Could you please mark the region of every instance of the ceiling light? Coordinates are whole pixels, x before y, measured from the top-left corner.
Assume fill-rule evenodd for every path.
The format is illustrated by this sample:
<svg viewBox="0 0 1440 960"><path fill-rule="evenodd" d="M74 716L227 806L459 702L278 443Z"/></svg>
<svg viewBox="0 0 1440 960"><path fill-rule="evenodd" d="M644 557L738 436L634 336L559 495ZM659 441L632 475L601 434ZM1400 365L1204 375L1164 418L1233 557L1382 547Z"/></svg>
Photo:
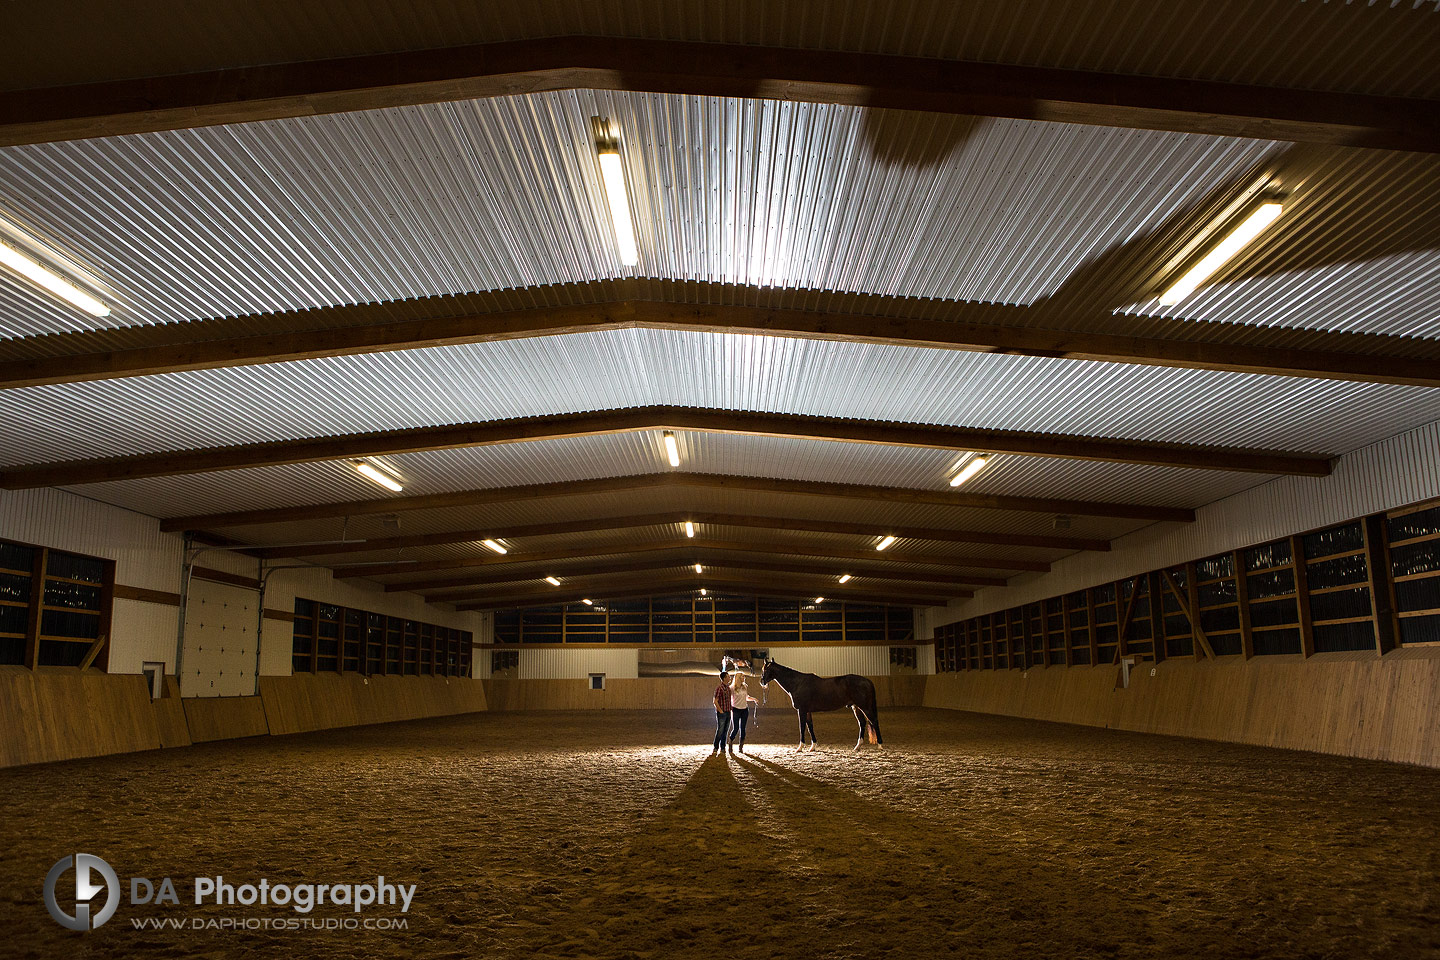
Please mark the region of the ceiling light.
<svg viewBox="0 0 1440 960"><path fill-rule="evenodd" d="M365 461L359 461L353 463L357 472L379 485L394 492L402 492L404 488L394 477L371 462Z"/></svg>
<svg viewBox="0 0 1440 960"><path fill-rule="evenodd" d="M620 156L618 138L607 118L593 117L592 124L604 188L621 261L624 265L631 266L638 264L638 251L625 184L624 171Z"/></svg>
<svg viewBox="0 0 1440 960"><path fill-rule="evenodd" d="M822 596L814 598L813 604L818 604L823 603L825 598Z"/></svg>
<svg viewBox="0 0 1440 960"><path fill-rule="evenodd" d="M699 591L700 595L704 596L708 594L706 588L701 587Z"/></svg>
<svg viewBox="0 0 1440 960"><path fill-rule="evenodd" d="M556 578L552 576L545 576L545 581L555 586L559 586L561 585L560 581Z"/></svg>
<svg viewBox="0 0 1440 960"><path fill-rule="evenodd" d="M677 468L680 464L680 460L677 443L674 434L670 431L664 431L663 435L664 443L670 465Z"/></svg>
<svg viewBox="0 0 1440 960"><path fill-rule="evenodd" d="M485 539L481 541L484 546L497 553L502 555L508 553L508 548L502 545L494 539Z"/></svg>
<svg viewBox="0 0 1440 960"><path fill-rule="evenodd" d="M110 308L4 239L0 239L0 262L57 297L97 317L104 317L110 314Z"/></svg>
<svg viewBox="0 0 1440 960"><path fill-rule="evenodd" d="M846 574L840 577L838 581L841 585L842 584L846 583L852 579L852 575Z"/></svg>
<svg viewBox="0 0 1440 960"><path fill-rule="evenodd" d="M1253 240L1282 213L1282 204L1275 200L1269 200L1258 205L1231 230L1228 235L1159 297L1159 303L1164 306L1173 306L1188 296L1226 262Z"/></svg>
<svg viewBox="0 0 1440 960"><path fill-rule="evenodd" d="M896 537L887 534L874 548L878 551L883 551L895 542Z"/></svg>
<svg viewBox="0 0 1440 960"><path fill-rule="evenodd" d="M685 530L687 538L693 538L695 534L694 524L690 521L685 521Z"/></svg>
<svg viewBox="0 0 1440 960"><path fill-rule="evenodd" d="M694 564L694 569L697 574L703 573L703 569L701 563Z"/></svg>
<svg viewBox="0 0 1440 960"><path fill-rule="evenodd" d="M985 454L969 455L957 462L956 467L959 471L950 481L950 486L957 487L973 477L988 464L991 455Z"/></svg>
<svg viewBox="0 0 1440 960"><path fill-rule="evenodd" d="M593 601L589 599L582 599L581 602L586 605L593 606Z"/></svg>

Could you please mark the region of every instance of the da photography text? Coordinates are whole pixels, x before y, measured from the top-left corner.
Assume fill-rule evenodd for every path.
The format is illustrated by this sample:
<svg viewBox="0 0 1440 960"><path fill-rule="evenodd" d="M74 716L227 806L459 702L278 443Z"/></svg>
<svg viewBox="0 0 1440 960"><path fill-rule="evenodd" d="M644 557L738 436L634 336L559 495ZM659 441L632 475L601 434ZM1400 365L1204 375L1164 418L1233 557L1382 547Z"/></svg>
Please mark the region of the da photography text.
<svg viewBox="0 0 1440 960"><path fill-rule="evenodd" d="M419 885L388 882L383 874L371 881L332 883L273 883L269 878L237 883L221 875L196 877L178 882L169 876L159 878L131 877L123 884L113 868L100 857L84 853L61 858L51 869L44 884L45 905L53 918L65 928L82 932L100 927L115 914L123 892L128 892L130 906L179 906L183 903L199 906L279 907L304 915L326 905L343 908L357 915L371 908L397 908L401 914L408 913ZM55 892L61 876L74 870L76 903L72 906L60 903Z"/></svg>

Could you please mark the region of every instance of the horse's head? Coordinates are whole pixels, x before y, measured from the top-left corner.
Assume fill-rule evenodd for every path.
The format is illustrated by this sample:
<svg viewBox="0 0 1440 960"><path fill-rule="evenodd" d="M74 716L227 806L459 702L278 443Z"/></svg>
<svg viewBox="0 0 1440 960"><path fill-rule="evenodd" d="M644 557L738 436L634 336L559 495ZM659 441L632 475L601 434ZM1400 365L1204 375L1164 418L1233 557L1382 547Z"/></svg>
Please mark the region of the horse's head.
<svg viewBox="0 0 1440 960"><path fill-rule="evenodd" d="M764 667L760 679L762 687L767 685L774 678L775 674L773 669L774 663L773 659L767 657L764 662Z"/></svg>

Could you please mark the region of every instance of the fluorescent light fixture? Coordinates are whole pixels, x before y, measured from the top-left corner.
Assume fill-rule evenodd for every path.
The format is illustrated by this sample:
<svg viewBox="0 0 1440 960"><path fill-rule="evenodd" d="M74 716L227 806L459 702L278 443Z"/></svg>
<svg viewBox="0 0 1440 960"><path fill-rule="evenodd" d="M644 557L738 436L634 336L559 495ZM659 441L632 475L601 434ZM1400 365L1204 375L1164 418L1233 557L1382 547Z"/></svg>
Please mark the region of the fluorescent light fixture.
<svg viewBox="0 0 1440 960"><path fill-rule="evenodd" d="M677 443L674 434L670 431L664 431L663 436L664 444L670 465L677 468L680 464L680 460Z"/></svg>
<svg viewBox="0 0 1440 960"><path fill-rule="evenodd" d="M0 262L57 297L96 317L107 317L111 312L109 307L42 264L4 239L0 239Z"/></svg>
<svg viewBox="0 0 1440 960"><path fill-rule="evenodd" d="M367 461L360 461L353 464L357 472L373 482L394 492L402 492L404 488L394 477L375 465Z"/></svg>
<svg viewBox="0 0 1440 960"><path fill-rule="evenodd" d="M1226 262L1253 240L1271 223L1279 216L1283 208L1279 201L1268 201L1260 204L1246 217L1217 245L1159 297L1159 304L1166 306L1176 305L1192 293Z"/></svg>
<svg viewBox="0 0 1440 960"><path fill-rule="evenodd" d="M894 543L897 538L892 535L887 535L876 545L875 549L878 551L882 551L886 549Z"/></svg>
<svg viewBox="0 0 1440 960"><path fill-rule="evenodd" d="M959 472L950 480L950 487L958 487L973 477L988 464L991 455L986 454L968 455L955 465Z"/></svg>
<svg viewBox="0 0 1440 960"><path fill-rule="evenodd" d="M621 261L626 267L638 264L638 250L625 183L624 170L619 151L618 138L607 118L594 117L592 121L604 189Z"/></svg>
<svg viewBox="0 0 1440 960"><path fill-rule="evenodd" d="M844 584L852 579L852 575L846 574L840 577L838 581L840 584Z"/></svg>
<svg viewBox="0 0 1440 960"><path fill-rule="evenodd" d="M697 574L703 573L703 568L701 564L698 563L694 564L694 569Z"/></svg>
<svg viewBox="0 0 1440 960"><path fill-rule="evenodd" d="M695 535L695 529L693 523L690 521L685 521L685 530L687 538L693 538Z"/></svg>
<svg viewBox="0 0 1440 960"><path fill-rule="evenodd" d="M813 603L818 604L823 603L825 599L823 596L819 596L814 599Z"/></svg>
<svg viewBox="0 0 1440 960"><path fill-rule="evenodd" d="M559 586L561 585L560 581L556 578L552 576L547 576L543 579L547 582L554 586Z"/></svg>
<svg viewBox="0 0 1440 960"><path fill-rule="evenodd" d="M593 606L593 601L589 599L582 599L581 602L586 605Z"/></svg>
<svg viewBox="0 0 1440 960"><path fill-rule="evenodd" d="M495 540L487 538L481 541L484 546L497 553L502 555L508 553L508 549Z"/></svg>

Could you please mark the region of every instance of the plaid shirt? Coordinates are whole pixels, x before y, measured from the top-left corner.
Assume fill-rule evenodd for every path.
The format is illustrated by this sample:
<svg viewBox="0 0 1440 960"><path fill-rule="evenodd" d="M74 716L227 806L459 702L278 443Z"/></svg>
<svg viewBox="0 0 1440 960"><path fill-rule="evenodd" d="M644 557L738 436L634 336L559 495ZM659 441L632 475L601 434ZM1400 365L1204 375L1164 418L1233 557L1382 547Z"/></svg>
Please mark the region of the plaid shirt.
<svg viewBox="0 0 1440 960"><path fill-rule="evenodd" d="M722 683L717 686L715 694L715 700L717 704L717 712L722 713L730 712L732 704L732 695L730 687L726 683Z"/></svg>

